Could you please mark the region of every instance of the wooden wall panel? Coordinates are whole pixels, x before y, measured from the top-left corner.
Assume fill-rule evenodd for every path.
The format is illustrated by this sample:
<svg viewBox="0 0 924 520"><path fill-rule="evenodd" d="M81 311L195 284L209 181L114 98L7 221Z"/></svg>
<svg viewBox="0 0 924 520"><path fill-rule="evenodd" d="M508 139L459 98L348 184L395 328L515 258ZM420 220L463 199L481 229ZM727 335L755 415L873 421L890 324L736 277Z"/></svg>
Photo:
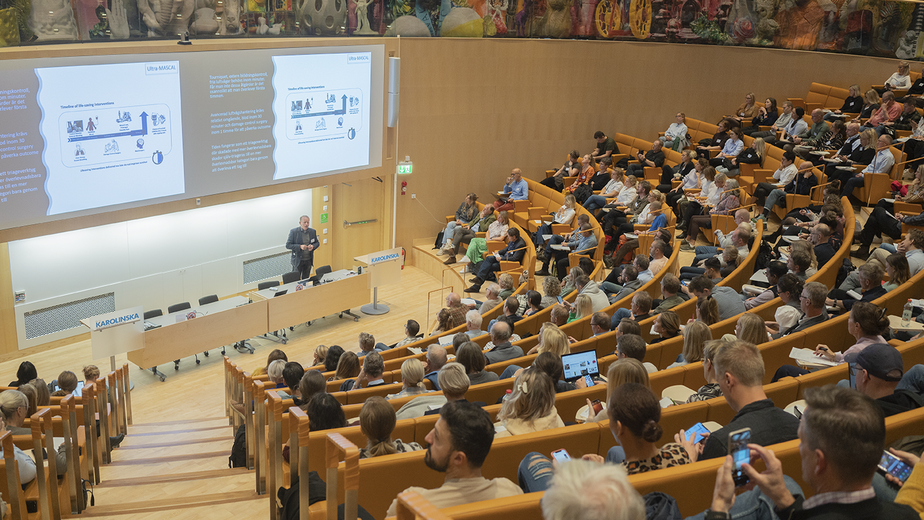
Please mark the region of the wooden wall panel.
<svg viewBox="0 0 924 520"><path fill-rule="evenodd" d="M18 347L14 309L14 297L11 278L8 243L0 243L0 354L4 354L17 351Z"/></svg>

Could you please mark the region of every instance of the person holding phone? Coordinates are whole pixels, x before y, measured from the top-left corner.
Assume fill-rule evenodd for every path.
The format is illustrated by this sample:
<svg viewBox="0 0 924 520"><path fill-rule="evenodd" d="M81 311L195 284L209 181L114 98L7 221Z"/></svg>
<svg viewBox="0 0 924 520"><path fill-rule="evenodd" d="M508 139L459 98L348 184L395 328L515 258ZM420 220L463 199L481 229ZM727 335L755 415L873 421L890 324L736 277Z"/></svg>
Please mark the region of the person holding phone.
<svg viewBox="0 0 924 520"><path fill-rule="evenodd" d="M779 518L817 519L834 518L909 520L920 518L917 512L907 505L878 500L871 481L882 456L882 447L886 440L885 421L871 399L849 389L830 385L806 389L805 394L807 405L799 430L802 478L816 493L808 500L793 493L790 479L783 474L782 464L772 451L759 444L751 443L752 458L758 457L764 461L766 469L760 473L749 463L742 464L742 469L754 486L773 502L774 512ZM712 504L704 517L711 520L727 519L748 510L758 499L754 489L736 497L732 471L735 464L729 454L717 473Z"/></svg>

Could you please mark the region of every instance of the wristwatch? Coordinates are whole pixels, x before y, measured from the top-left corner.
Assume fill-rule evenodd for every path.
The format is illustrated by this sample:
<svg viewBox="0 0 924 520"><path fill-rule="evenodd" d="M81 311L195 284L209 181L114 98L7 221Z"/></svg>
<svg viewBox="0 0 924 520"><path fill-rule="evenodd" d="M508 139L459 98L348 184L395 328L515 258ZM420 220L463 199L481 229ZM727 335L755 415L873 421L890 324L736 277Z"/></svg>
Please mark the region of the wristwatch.
<svg viewBox="0 0 924 520"><path fill-rule="evenodd" d="M728 520L730 517L727 512L721 512L717 511L707 510L705 513L705 520Z"/></svg>

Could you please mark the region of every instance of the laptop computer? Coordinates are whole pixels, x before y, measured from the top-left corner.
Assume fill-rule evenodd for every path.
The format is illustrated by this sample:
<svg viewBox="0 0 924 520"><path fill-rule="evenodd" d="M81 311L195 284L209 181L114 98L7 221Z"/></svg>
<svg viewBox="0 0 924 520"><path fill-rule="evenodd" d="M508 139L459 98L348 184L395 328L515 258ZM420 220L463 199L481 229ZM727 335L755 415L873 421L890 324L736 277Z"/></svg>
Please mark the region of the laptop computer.
<svg viewBox="0 0 924 520"><path fill-rule="evenodd" d="M597 363L596 352L594 349L589 351L563 355L562 360L565 380L569 382L573 382L582 377L587 376L593 377L599 375L599 368Z"/></svg>

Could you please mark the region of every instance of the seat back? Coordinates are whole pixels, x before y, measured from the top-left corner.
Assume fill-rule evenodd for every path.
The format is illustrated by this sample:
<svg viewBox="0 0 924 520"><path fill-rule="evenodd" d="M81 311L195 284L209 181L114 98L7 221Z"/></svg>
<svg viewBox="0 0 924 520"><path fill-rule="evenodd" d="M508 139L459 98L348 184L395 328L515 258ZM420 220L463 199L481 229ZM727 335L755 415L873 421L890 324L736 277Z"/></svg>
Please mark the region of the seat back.
<svg viewBox="0 0 924 520"><path fill-rule="evenodd" d="M205 305L211 303L213 303L219 301L218 296L213 294L214 295L210 295L199 298L198 303L199 301L199 305Z"/></svg>
<svg viewBox="0 0 924 520"><path fill-rule="evenodd" d="M168 314L170 314L184 310L192 308L189 302L184 302L182 303L175 304L168 307Z"/></svg>
<svg viewBox="0 0 924 520"><path fill-rule="evenodd" d="M145 320L147 320L154 317L162 316L164 314L163 313L162 309L155 309L148 311L144 312L143 316Z"/></svg>
<svg viewBox="0 0 924 520"><path fill-rule="evenodd" d="M277 280L272 280L270 281L260 282L258 285L258 290L262 290L281 285L279 284L281 283Z"/></svg>
<svg viewBox="0 0 924 520"><path fill-rule="evenodd" d="M299 280L299 273L296 271L292 271L283 274L282 279L282 283L283 285L291 283Z"/></svg>

